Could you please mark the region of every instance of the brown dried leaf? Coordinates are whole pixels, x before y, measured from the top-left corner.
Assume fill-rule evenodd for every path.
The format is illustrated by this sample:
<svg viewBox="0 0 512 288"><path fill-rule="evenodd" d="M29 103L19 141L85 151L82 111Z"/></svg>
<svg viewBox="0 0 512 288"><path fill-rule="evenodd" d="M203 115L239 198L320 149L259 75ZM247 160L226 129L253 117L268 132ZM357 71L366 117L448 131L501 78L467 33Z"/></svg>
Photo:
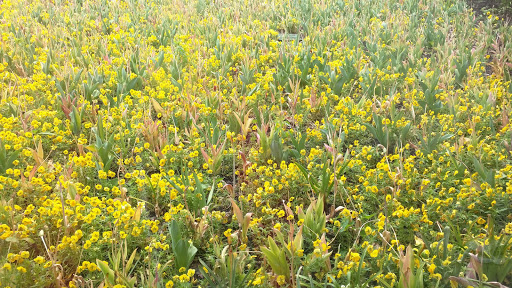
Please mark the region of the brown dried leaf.
<svg viewBox="0 0 512 288"><path fill-rule="evenodd" d="M411 245L409 245L406 250L406 252L404 256L402 251L400 251L401 255L400 257L401 259L401 273L405 280L404 283L404 287L407 288L412 288L414 287L409 287L410 280L413 272L412 271L412 266L410 265L414 265L413 256L413 251Z"/></svg>
<svg viewBox="0 0 512 288"><path fill-rule="evenodd" d="M239 207L231 197L230 200L230 201L232 205L233 211L236 217L238 222L239 222L240 227L243 227L243 223L244 219L243 214L240 208Z"/></svg>
<svg viewBox="0 0 512 288"><path fill-rule="evenodd" d="M482 264L478 258L478 256L474 254L470 253L469 252L470 257L470 261L468 265L468 271L466 275L468 278L477 280L478 278L482 277L483 273L483 269Z"/></svg>
<svg viewBox="0 0 512 288"><path fill-rule="evenodd" d="M462 277L457 277L451 276L450 275L449 280L457 283L465 287L471 286L471 282L466 279Z"/></svg>
<svg viewBox="0 0 512 288"><path fill-rule="evenodd" d="M151 101L154 108L157 113L161 113L162 115L164 114L164 110L160 104L153 98L151 98Z"/></svg>
<svg viewBox="0 0 512 288"><path fill-rule="evenodd" d="M286 202L285 204L283 200L283 205L284 205L287 216L294 216L294 214L291 208L286 205Z"/></svg>
<svg viewBox="0 0 512 288"><path fill-rule="evenodd" d="M234 193L233 186L231 184L227 184L222 187L227 190L231 197L234 197Z"/></svg>

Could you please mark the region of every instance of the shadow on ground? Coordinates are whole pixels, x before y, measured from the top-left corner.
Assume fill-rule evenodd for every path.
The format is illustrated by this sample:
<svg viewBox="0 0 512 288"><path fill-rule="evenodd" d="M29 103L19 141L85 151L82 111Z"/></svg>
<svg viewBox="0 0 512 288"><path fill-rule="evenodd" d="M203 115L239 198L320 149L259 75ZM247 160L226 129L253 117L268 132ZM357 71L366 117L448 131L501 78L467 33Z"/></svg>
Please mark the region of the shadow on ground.
<svg viewBox="0 0 512 288"><path fill-rule="evenodd" d="M494 13L498 14L499 16L504 18L509 24L512 19L512 0L466 0L467 4L475 11L477 15L483 15L487 9L491 9L495 11Z"/></svg>

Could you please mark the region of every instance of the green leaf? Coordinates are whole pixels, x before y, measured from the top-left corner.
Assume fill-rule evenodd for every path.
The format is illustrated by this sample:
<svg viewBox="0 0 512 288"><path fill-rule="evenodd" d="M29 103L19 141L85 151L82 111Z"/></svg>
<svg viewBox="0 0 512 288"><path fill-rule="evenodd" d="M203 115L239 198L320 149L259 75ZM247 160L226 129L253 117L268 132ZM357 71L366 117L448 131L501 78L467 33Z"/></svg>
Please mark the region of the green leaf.
<svg viewBox="0 0 512 288"><path fill-rule="evenodd" d="M178 242L181 238L181 234L180 229L178 224L174 219L170 224L170 228L169 230L173 246L173 250L175 250L176 249L174 245L178 243Z"/></svg>
<svg viewBox="0 0 512 288"><path fill-rule="evenodd" d="M101 115L99 115L97 122L97 138L104 140L105 138L105 132L103 126L103 119Z"/></svg>
<svg viewBox="0 0 512 288"><path fill-rule="evenodd" d="M132 265L135 258L137 251L137 247L132 253L125 266L126 270L130 270L131 265Z"/></svg>
<svg viewBox="0 0 512 288"><path fill-rule="evenodd" d="M17 243L19 242L19 239L15 236L10 236L5 239L6 242Z"/></svg>
<svg viewBox="0 0 512 288"><path fill-rule="evenodd" d="M103 274L106 282L110 285L115 285L115 275L113 270L108 267L108 264L98 259L96 261L97 266L99 267Z"/></svg>
<svg viewBox="0 0 512 288"><path fill-rule="evenodd" d="M188 268L191 264L198 249L187 241L181 238L181 232L178 224L174 219L170 224L169 231L171 238L173 252L175 256L175 262L178 269L182 267Z"/></svg>
<svg viewBox="0 0 512 288"><path fill-rule="evenodd" d="M281 162L283 158L283 150L282 146L281 139L277 133L278 132L275 132L272 138L270 146L272 155L274 159L277 163L281 163Z"/></svg>
<svg viewBox="0 0 512 288"><path fill-rule="evenodd" d="M212 186L207 199L206 205L209 205L210 204L213 197L213 192L214 194L215 187L217 180L218 179L214 179L212 185Z"/></svg>
<svg viewBox="0 0 512 288"><path fill-rule="evenodd" d="M279 249L274 240L269 236L268 238L270 249L265 247L261 247L261 251L265 256L269 264L274 272L279 275L284 275L288 280L290 276L289 268L284 250Z"/></svg>

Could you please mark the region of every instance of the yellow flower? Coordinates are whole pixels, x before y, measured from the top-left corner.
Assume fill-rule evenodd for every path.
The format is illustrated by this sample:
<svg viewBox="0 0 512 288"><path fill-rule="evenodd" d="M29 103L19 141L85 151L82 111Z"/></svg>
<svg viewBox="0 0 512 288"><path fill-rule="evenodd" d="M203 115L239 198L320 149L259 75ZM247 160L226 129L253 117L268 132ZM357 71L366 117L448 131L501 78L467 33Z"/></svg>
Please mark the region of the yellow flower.
<svg viewBox="0 0 512 288"><path fill-rule="evenodd" d="M26 259L29 258L30 255L28 251L22 251L20 254L21 257Z"/></svg>
<svg viewBox="0 0 512 288"><path fill-rule="evenodd" d="M174 284L172 280L169 280L166 284L165 288L166 286L166 288L170 288L174 287Z"/></svg>
<svg viewBox="0 0 512 288"><path fill-rule="evenodd" d="M93 272L100 269L98 267L95 263L88 263L87 265L87 269L91 272Z"/></svg>
<svg viewBox="0 0 512 288"><path fill-rule="evenodd" d="M430 274L434 274L436 266L433 262L430 266L429 264L428 270Z"/></svg>
<svg viewBox="0 0 512 288"><path fill-rule="evenodd" d="M512 222L508 223L505 227L505 233L510 234L512 234Z"/></svg>
<svg viewBox="0 0 512 288"><path fill-rule="evenodd" d="M357 263L360 261L360 254L356 252L351 252L350 257L350 261Z"/></svg>
<svg viewBox="0 0 512 288"><path fill-rule="evenodd" d="M252 285L254 285L254 286L262 284L262 282L263 276L261 276L256 278L252 281Z"/></svg>
<svg viewBox="0 0 512 288"><path fill-rule="evenodd" d="M285 284L285 281L286 279L284 275L279 275L276 280L279 285L281 285Z"/></svg>
<svg viewBox="0 0 512 288"><path fill-rule="evenodd" d="M42 256L38 256L34 259L34 263L35 262L38 264L42 264L46 261L45 260Z"/></svg>
<svg viewBox="0 0 512 288"><path fill-rule="evenodd" d="M188 282L190 281L190 277L188 275L184 274L180 275L179 278L180 282Z"/></svg>

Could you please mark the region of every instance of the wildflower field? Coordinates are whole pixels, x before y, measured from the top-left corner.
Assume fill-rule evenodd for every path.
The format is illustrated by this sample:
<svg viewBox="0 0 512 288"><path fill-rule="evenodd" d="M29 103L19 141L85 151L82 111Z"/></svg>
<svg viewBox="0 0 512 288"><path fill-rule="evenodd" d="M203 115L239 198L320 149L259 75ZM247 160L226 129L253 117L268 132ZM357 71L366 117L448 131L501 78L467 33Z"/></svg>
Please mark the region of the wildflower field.
<svg viewBox="0 0 512 288"><path fill-rule="evenodd" d="M192 0L2 0L0 8L0 287L401 287L510 287L512 283L512 88L512 28L491 13L477 15L460 0Z"/></svg>

